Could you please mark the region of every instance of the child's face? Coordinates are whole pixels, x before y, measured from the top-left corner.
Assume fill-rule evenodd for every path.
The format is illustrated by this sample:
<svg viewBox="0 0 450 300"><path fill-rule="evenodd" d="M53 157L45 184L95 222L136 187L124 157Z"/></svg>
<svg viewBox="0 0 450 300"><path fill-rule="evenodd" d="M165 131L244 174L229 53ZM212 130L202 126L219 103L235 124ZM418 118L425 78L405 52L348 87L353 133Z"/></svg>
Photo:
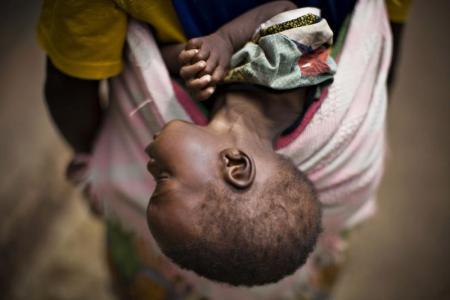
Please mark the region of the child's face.
<svg viewBox="0 0 450 300"><path fill-rule="evenodd" d="M275 154L267 138L234 122L224 122L220 119L216 119L207 126L203 127L180 121L174 121L165 126L147 149L150 159L148 168L155 178L157 185L148 207L147 218L150 230L163 253L179 266L211 279L231 283L257 284L273 282L292 272L303 263L313 246L320 231L320 207L315 199L313 189L290 161L281 158ZM265 277L266 268L278 270L274 277ZM255 274L259 274L261 279L255 280Z"/></svg>
<svg viewBox="0 0 450 300"><path fill-rule="evenodd" d="M162 247L174 247L178 241L200 237L202 230L198 226L198 209L202 204L208 185L222 182L229 168L221 155L224 149L235 146L234 140L230 135L218 133L210 128L196 125L181 121L173 121L167 124L146 150L150 158L148 169L155 179L157 184L156 188L151 198L147 213L149 226L154 236ZM259 153L252 156L253 168L257 168L257 174L254 181L265 181L272 172L270 162L273 152L268 156L261 155L259 151L252 151L250 142L246 152Z"/></svg>
<svg viewBox="0 0 450 300"><path fill-rule="evenodd" d="M147 152L150 158L148 169L155 179L157 184L148 208L148 221L153 234L163 248L167 243L167 247L173 242L183 239L198 236L199 230L195 225L197 221L196 207L200 205L204 195L204 189L208 183L219 178L217 163L217 154L223 143L219 138L204 127L177 120L167 124L161 132L147 148Z"/></svg>

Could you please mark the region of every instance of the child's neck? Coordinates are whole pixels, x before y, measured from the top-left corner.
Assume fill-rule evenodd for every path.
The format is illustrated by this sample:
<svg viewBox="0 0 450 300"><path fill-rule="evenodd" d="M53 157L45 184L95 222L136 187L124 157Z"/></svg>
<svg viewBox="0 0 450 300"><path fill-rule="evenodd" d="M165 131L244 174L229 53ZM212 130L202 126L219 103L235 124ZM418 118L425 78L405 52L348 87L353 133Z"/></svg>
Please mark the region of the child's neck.
<svg viewBox="0 0 450 300"><path fill-rule="evenodd" d="M219 101L219 105L209 125L219 131L233 133L239 138L253 136L258 138L258 140L273 147L274 142L284 130L297 120L302 111L306 97L306 89L297 89L297 90L274 94L265 91L257 92L230 92L224 95Z"/></svg>

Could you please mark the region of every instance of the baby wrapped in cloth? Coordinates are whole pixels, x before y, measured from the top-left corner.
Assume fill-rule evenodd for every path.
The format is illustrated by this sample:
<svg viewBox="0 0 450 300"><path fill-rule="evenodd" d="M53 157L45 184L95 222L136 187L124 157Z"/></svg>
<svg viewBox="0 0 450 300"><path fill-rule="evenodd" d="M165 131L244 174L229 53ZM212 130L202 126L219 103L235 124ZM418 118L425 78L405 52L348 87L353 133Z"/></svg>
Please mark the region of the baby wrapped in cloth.
<svg viewBox="0 0 450 300"><path fill-rule="evenodd" d="M384 149L384 120L386 104L385 83L390 54L390 36L382 1L361 1L357 4L338 62L338 71L331 86L323 89L319 98L309 106L301 122L288 134L277 141L277 151L289 157L306 173L316 186L323 206L324 236L316 252L337 247L340 243L332 243L342 230L351 226L374 212L374 196L381 174ZM98 139L86 178L90 185L92 198L101 202L109 218L118 220L145 242L146 253L151 253L152 267L166 278L173 278L181 274L186 281L208 296L228 299L242 296L256 298L289 295L305 281L313 267L312 258L300 271L272 286L248 290L223 286L178 269L160 254L146 226L145 211L155 183L145 168L147 158L143 148L152 140L152 136L167 122L174 119L181 119L199 124L207 124L207 119L195 104L169 77L154 40L145 27L132 21L129 25L126 67L121 75L111 80L110 91L110 104L103 128ZM323 66L322 61L329 69L316 84L328 81L335 69L324 48L313 66ZM288 83L292 82L289 76L267 76L264 82L255 82L272 88L283 85L275 78L284 78ZM308 74L310 65L295 63L296 70L308 69L302 74ZM232 67L245 66L245 60L236 63L239 52L233 58ZM292 53L309 53L297 45ZM232 76L233 70L226 79L230 82L243 79ZM288 59L299 62L302 58L293 56ZM239 74L254 74L251 67L249 72L239 72ZM309 76L304 76L304 82L314 79Z"/></svg>

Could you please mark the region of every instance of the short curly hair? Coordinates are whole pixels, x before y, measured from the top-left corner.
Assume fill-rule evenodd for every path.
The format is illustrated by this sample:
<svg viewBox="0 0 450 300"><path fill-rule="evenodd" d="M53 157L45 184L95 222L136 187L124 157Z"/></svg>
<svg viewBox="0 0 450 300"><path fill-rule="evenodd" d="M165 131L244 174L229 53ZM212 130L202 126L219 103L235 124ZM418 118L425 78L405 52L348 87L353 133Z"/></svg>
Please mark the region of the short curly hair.
<svg viewBox="0 0 450 300"><path fill-rule="evenodd" d="M200 238L181 243L175 248L162 250L170 259L183 268L191 270L209 279L234 285L254 286L276 282L284 277L293 273L304 263L314 247L321 230L321 208L314 186L303 173L299 171L289 159L278 155L278 172L270 182L253 190L251 194L233 189L229 186L213 184L209 187L206 199L199 208L202 233ZM253 197L257 197L256 206L250 208L248 204Z"/></svg>

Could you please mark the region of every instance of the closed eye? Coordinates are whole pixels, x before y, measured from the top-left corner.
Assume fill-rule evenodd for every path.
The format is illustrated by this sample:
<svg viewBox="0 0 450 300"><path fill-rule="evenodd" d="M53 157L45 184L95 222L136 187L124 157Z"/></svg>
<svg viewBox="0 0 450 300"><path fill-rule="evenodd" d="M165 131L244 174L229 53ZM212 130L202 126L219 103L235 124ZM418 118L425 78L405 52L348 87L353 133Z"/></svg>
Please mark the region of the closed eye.
<svg viewBox="0 0 450 300"><path fill-rule="evenodd" d="M167 172L162 172L157 176L156 180L159 182L161 181L165 181L169 179L170 179L170 174Z"/></svg>

